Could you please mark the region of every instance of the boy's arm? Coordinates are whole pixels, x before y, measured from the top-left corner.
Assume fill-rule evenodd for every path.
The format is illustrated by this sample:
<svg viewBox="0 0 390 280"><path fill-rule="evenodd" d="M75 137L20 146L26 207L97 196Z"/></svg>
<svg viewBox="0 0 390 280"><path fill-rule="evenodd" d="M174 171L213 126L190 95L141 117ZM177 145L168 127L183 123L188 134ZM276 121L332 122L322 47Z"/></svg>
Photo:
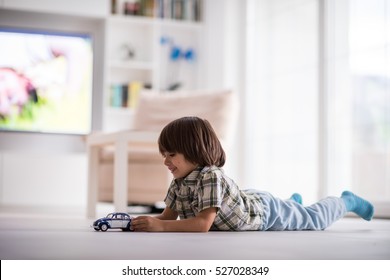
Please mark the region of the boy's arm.
<svg viewBox="0 0 390 280"><path fill-rule="evenodd" d="M178 216L178 213L170 208L168 207L166 207L160 215L155 216L155 218L162 220L176 220Z"/></svg>
<svg viewBox="0 0 390 280"><path fill-rule="evenodd" d="M165 220L154 217L146 216L141 216L133 219L131 228L136 231L154 231L163 232L161 231L170 232L207 232L211 227L216 216L217 208L213 207L204 210L199 213L196 217L188 219L180 220Z"/></svg>

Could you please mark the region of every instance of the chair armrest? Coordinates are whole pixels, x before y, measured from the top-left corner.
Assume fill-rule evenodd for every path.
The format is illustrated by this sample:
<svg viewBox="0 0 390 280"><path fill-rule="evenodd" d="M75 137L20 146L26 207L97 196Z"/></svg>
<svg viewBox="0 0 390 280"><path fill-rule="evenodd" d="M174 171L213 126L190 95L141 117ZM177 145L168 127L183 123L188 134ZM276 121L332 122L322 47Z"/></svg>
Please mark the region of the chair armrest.
<svg viewBox="0 0 390 280"><path fill-rule="evenodd" d="M108 133L100 133L92 134L87 137L87 146L103 146L115 144L117 141L124 142L156 143L159 135L157 132L145 131L139 131L127 130L123 131Z"/></svg>
<svg viewBox="0 0 390 280"><path fill-rule="evenodd" d="M98 185L98 176L99 154L100 150L106 146L114 145L114 200L115 210L118 212L123 212L127 210L127 183L128 179L127 168L127 161L128 157L127 150L129 142L137 143L157 144L158 134L159 133L153 132L128 130L126 131L122 131L110 133L98 133L92 134L87 137L88 158L88 190L87 213L87 217L95 217L96 213L96 209Z"/></svg>

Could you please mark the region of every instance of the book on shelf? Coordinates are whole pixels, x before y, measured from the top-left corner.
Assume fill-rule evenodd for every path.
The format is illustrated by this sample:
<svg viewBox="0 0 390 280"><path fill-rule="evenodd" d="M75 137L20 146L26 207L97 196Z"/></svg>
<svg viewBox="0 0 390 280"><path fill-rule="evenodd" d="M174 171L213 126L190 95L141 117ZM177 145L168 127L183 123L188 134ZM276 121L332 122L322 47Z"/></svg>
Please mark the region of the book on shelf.
<svg viewBox="0 0 390 280"><path fill-rule="evenodd" d="M201 21L203 0L112 0L112 13L135 16L154 17L165 19L171 19L189 21Z"/></svg>
<svg viewBox="0 0 390 280"><path fill-rule="evenodd" d="M145 87L144 83L137 81L133 81L125 84L112 84L110 87L110 106L116 108L128 108L133 109L137 107L139 96L140 91Z"/></svg>
<svg viewBox="0 0 390 280"><path fill-rule="evenodd" d="M136 108L138 104L139 94L141 90L143 87L143 83L142 83L138 81L134 81L128 84L128 86L129 96L127 106L130 108Z"/></svg>
<svg viewBox="0 0 390 280"><path fill-rule="evenodd" d="M122 87L118 85L111 85L110 90L110 106L113 107L122 107Z"/></svg>
<svg viewBox="0 0 390 280"><path fill-rule="evenodd" d="M201 21L201 14L202 4L203 0L160 0L164 3L162 3L164 15L162 18L166 18L179 20L190 21L197 21L197 22Z"/></svg>
<svg viewBox="0 0 390 280"><path fill-rule="evenodd" d="M155 5L156 1L154 0L141 0L141 5L140 3L141 9L141 14L144 16L150 17L154 17L155 11Z"/></svg>
<svg viewBox="0 0 390 280"><path fill-rule="evenodd" d="M172 0L172 4L171 6L172 12L171 10L172 18L173 19L181 20L184 19L184 14L183 9L184 11L183 5L184 7L184 1L182 0Z"/></svg>

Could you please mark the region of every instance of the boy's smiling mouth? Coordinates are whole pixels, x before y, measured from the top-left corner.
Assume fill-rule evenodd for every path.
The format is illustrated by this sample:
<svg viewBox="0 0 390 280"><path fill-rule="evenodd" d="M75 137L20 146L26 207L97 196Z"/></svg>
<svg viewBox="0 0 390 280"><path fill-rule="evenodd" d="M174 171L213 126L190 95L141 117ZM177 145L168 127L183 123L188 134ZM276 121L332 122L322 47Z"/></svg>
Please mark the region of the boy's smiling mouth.
<svg viewBox="0 0 390 280"><path fill-rule="evenodd" d="M168 168L172 174L173 173L175 172L177 168L175 167L168 167Z"/></svg>

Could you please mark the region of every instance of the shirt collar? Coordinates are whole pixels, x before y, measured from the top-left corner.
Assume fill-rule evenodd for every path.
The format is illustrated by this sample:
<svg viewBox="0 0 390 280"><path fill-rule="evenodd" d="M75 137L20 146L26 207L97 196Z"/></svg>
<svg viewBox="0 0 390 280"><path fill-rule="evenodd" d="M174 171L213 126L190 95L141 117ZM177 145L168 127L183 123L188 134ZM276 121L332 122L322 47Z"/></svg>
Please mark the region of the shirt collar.
<svg viewBox="0 0 390 280"><path fill-rule="evenodd" d="M196 167L194 170L185 177L183 179L186 181L192 180L196 180L201 172L204 168L205 167Z"/></svg>
<svg viewBox="0 0 390 280"><path fill-rule="evenodd" d="M215 166L204 166L206 167L199 166L201 167L196 167L193 171L186 176L187 177L175 179L176 184L180 185L183 182L187 183L188 182L192 181L196 181L199 177L200 176L209 171L212 170L221 169Z"/></svg>

